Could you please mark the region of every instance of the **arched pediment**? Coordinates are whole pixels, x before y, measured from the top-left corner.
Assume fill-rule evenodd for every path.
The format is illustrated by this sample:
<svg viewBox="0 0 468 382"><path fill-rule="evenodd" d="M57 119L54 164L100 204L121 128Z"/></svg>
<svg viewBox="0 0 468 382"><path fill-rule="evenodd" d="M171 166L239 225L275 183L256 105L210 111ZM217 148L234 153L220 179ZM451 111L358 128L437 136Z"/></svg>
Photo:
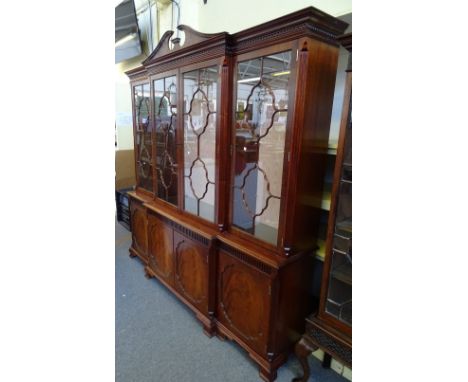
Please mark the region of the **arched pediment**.
<svg viewBox="0 0 468 382"><path fill-rule="evenodd" d="M178 37L173 37L175 33L174 31L168 31L164 33L157 46L146 60L141 63L145 66L149 64L153 61L166 55L192 46L197 44L206 42L210 40L212 41L223 40L227 38L228 34L227 32L214 33L212 34L199 32L186 25L180 25L176 28L184 34L184 42L182 46L180 43L182 38Z"/></svg>
<svg viewBox="0 0 468 382"><path fill-rule="evenodd" d="M174 31L166 31L162 37L161 38L158 44L151 54L142 63L144 66L156 58L161 57L171 52L170 48L169 47L169 43L173 34L174 34Z"/></svg>

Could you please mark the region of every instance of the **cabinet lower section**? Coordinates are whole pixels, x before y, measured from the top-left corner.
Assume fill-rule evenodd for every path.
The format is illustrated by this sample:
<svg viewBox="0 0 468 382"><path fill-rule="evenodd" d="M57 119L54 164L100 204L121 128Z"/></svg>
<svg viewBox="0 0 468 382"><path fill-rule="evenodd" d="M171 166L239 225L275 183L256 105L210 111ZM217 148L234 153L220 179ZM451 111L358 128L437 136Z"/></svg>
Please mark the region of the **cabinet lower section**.
<svg viewBox="0 0 468 382"><path fill-rule="evenodd" d="M306 255L276 263L261 261L262 256L256 257L252 250L242 251L230 242L224 242L222 236L212 229L204 229L191 221L185 224L179 216L173 219L165 212L159 213L156 207L149 208L143 201L131 197L131 213L133 232L130 253L137 256L144 262L146 275L157 279L194 312L208 336L216 335L221 339L227 338L236 342L247 351L251 358L259 365L260 377L268 382L276 379L276 370L283 364L304 331L304 319L315 308L309 287L312 283L312 256Z"/></svg>

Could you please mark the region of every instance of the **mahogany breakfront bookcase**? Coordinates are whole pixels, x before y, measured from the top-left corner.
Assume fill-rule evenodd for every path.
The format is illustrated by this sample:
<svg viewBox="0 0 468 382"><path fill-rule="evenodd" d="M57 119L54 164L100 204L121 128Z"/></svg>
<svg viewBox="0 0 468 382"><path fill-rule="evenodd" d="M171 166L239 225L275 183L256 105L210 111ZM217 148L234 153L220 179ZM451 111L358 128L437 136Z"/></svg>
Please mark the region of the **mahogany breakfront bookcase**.
<svg viewBox="0 0 468 382"><path fill-rule="evenodd" d="M131 194L132 257L138 256L144 262L146 277L155 277L193 311L202 324L206 335L235 340L259 366L260 377L271 382L304 330L304 319L314 308L311 296L312 254L316 247L324 172L338 54L337 36L342 34L347 24L311 7L232 35L227 33L203 34L181 25L177 29L184 34L184 43L170 31L165 33L157 47L140 67L128 72L133 94L134 128L137 186Z"/></svg>
<svg viewBox="0 0 468 382"><path fill-rule="evenodd" d="M344 91L344 96L339 138L333 180L330 214L328 222L325 263L324 264L319 308L317 313L312 315L306 319L306 332L295 347L295 352L304 370L304 376L292 380L307 382L310 372L307 357L311 352L319 348L348 366L352 368L352 120L351 116L352 110L351 94L352 90L352 33L339 37L340 44L349 52Z"/></svg>

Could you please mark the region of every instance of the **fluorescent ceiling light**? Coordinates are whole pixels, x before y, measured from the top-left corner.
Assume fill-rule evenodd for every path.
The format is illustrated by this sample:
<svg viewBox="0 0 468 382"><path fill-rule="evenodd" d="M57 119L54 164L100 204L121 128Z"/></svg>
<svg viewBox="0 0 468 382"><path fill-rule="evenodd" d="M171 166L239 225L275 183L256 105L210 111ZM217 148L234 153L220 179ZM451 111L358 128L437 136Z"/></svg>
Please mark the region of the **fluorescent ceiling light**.
<svg viewBox="0 0 468 382"><path fill-rule="evenodd" d="M272 76L280 76L290 74L290 73L289 69L288 71L284 71L280 72L272 73Z"/></svg>
<svg viewBox="0 0 468 382"><path fill-rule="evenodd" d="M122 45L127 42L133 39L136 35L137 34L133 33L126 36L119 40L115 43L115 47Z"/></svg>
<svg viewBox="0 0 468 382"><path fill-rule="evenodd" d="M260 81L260 77L253 77L255 78L249 78L236 81L239 83L245 83L249 82Z"/></svg>

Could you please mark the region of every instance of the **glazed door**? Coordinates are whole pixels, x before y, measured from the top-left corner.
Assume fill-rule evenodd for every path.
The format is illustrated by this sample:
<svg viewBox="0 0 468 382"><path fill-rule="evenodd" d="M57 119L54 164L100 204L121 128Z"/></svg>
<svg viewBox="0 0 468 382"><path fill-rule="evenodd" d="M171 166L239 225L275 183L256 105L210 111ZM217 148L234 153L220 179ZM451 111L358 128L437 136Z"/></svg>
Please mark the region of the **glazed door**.
<svg viewBox="0 0 468 382"><path fill-rule="evenodd" d="M132 238L132 247L137 253L139 257L146 261L147 259L147 220L146 209L138 202L131 198L130 211L131 216Z"/></svg>
<svg viewBox="0 0 468 382"><path fill-rule="evenodd" d="M286 139L289 114L292 62L291 49L258 57L251 57L252 54L240 56L235 67L235 114L233 130L233 176L232 180L231 223L240 233L245 232L263 241L276 246L279 238L279 224Z"/></svg>
<svg viewBox="0 0 468 382"><path fill-rule="evenodd" d="M348 121L345 132L343 155L341 167L338 172L338 178L335 187L336 197L332 215L335 219L331 237L329 241L330 250L328 254L327 265L329 268L329 275L325 306L325 312L332 317L350 327L352 324L352 141L351 105L348 116Z"/></svg>
<svg viewBox="0 0 468 382"><path fill-rule="evenodd" d="M215 198L217 181L216 176L216 140L220 102L219 97L219 66L215 64L211 66L183 72L181 81L183 85L183 159L184 165L183 198L183 209L188 212L211 222L215 222L216 204Z"/></svg>
<svg viewBox="0 0 468 382"><path fill-rule="evenodd" d="M150 115L150 83L133 86L134 127L136 168L137 182L137 186L152 193L153 191L152 138L152 125Z"/></svg>
<svg viewBox="0 0 468 382"><path fill-rule="evenodd" d="M155 131L155 164L156 188L155 193L158 198L178 207L178 170L177 152L176 147L178 130L177 125L177 75L174 73L153 80L153 107Z"/></svg>
<svg viewBox="0 0 468 382"><path fill-rule="evenodd" d="M209 275L208 268L208 259L209 251L208 247L175 231L174 232L174 249L175 269L174 282L177 290L190 302L203 313L207 315L208 309L208 279Z"/></svg>
<svg viewBox="0 0 468 382"><path fill-rule="evenodd" d="M220 249L218 263L218 292L217 317L219 321L237 335L259 353L265 355L267 351L267 344L270 312L271 282L269 278L260 272L246 265L236 258L224 251Z"/></svg>
<svg viewBox="0 0 468 382"><path fill-rule="evenodd" d="M166 281L169 285L173 286L173 231L171 226L162 218L150 212L148 215L148 265L156 274Z"/></svg>

